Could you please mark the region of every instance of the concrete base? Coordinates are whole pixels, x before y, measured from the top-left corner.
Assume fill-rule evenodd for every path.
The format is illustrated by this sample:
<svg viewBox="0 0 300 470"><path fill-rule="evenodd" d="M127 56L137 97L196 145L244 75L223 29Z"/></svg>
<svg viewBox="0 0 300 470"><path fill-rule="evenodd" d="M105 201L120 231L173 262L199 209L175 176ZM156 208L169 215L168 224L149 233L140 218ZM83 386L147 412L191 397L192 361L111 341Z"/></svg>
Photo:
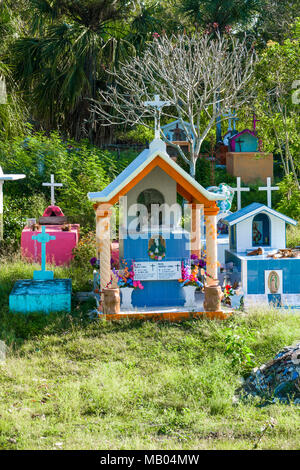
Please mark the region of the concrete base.
<svg viewBox="0 0 300 470"><path fill-rule="evenodd" d="M98 317L104 319L111 321L128 319L126 320L132 320L137 319L141 320L166 321L177 322L199 318L204 318L224 320L230 317L233 313L231 309L212 312L207 312L195 310L190 310L179 307L167 308L164 307L153 309L150 308L138 309L130 311L123 311L119 314L103 314Z"/></svg>
<svg viewBox="0 0 300 470"><path fill-rule="evenodd" d="M263 307L268 307L273 306L277 308L280 308L300 311L300 294L279 294L279 300L277 305L273 303L275 301L269 295L265 294L259 294L257 295L246 295L244 298L244 304L245 308L256 307L262 306Z"/></svg>
<svg viewBox="0 0 300 470"><path fill-rule="evenodd" d="M72 283L71 279L57 279L53 280L21 280L16 282L9 298L9 305L10 311L17 313L24 313L37 312L48 313L64 311L69 313L71 310L71 301Z"/></svg>

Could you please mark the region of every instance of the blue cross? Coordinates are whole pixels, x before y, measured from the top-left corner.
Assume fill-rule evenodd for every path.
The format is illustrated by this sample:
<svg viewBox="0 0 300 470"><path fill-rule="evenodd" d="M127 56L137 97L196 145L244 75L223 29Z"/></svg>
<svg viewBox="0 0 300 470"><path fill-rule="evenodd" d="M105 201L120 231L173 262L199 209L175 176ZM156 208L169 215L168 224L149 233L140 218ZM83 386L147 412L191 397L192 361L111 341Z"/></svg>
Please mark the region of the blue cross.
<svg viewBox="0 0 300 470"><path fill-rule="evenodd" d="M40 234L32 236L32 240L37 240L40 244L41 242L41 271L34 271L34 276L32 277L36 280L44 280L53 279L55 274L51 271L47 271L46 268L46 245L49 241L54 240L57 238L54 236L50 236L50 235L46 233L46 229L45 226L42 226L42 231Z"/></svg>

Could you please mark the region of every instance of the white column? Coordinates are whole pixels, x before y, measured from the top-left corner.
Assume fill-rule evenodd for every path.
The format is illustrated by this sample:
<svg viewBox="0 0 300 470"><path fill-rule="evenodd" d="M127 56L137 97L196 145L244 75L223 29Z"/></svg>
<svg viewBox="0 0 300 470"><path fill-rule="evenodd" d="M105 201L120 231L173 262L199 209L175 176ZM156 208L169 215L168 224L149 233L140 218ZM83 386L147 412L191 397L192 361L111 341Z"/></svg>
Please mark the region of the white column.
<svg viewBox="0 0 300 470"><path fill-rule="evenodd" d="M213 211L205 209L204 208L206 231L206 271L208 275L206 280L208 285L215 284L215 282L218 278L217 266L218 262L217 255L217 216L218 210Z"/></svg>
<svg viewBox="0 0 300 470"><path fill-rule="evenodd" d="M197 255L199 259L201 255L201 210L203 206L199 204L193 203L191 205L191 253Z"/></svg>
<svg viewBox="0 0 300 470"><path fill-rule="evenodd" d="M102 208L100 205L96 212L96 228L97 250L98 255L99 253L100 265L100 277L101 291L107 286L111 279L111 253L110 246L111 248L110 231L110 221L111 211L106 208Z"/></svg>

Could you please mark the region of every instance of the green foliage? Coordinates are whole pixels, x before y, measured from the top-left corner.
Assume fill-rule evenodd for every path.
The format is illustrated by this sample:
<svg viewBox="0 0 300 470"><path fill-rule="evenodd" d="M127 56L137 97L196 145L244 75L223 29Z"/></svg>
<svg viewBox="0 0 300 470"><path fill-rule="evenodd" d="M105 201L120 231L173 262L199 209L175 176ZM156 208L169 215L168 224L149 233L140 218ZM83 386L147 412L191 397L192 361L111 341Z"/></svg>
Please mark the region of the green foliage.
<svg viewBox="0 0 300 470"><path fill-rule="evenodd" d="M49 137L41 133L34 134L20 138L15 138L10 141L0 142L0 164L7 173L24 173L26 178L15 183L5 184L4 189L5 236L10 240L15 232L15 238L19 238L21 227L26 217L39 217L50 202L50 193L49 188L41 186L43 182L50 181L50 175L54 173L56 181L62 183L63 187L56 190L56 201L71 222L83 225L84 230L93 230L95 226L95 218L93 208L87 197L88 192L102 190L126 166L133 155L127 154L122 158L118 159L116 155L93 146L86 141L76 142L63 140L58 133L52 132Z"/></svg>
<svg viewBox="0 0 300 470"><path fill-rule="evenodd" d="M287 228L287 235L286 233L287 239L287 247L290 248L294 248L298 246L299 248L300 244L300 225L298 224L297 226L293 226L289 225Z"/></svg>
<svg viewBox="0 0 300 470"><path fill-rule="evenodd" d="M29 6L32 10L30 25L27 35L16 39L12 45L10 60L14 68L16 79L20 86L25 98L29 102L31 114L41 123L44 130L61 129L69 136L78 140L88 135L90 142L100 142L111 137L110 129L100 126L95 119L95 115L91 110L91 100L96 98L97 90L105 88L110 79L107 71L119 66L119 62L127 56L136 54L136 50L141 50L145 41L151 39L151 32L159 22L155 15L157 8L148 8L136 9L133 1L121 0L91 0L82 2L71 2L67 0L29 0Z"/></svg>
<svg viewBox="0 0 300 470"><path fill-rule="evenodd" d="M292 173L284 178L279 184L279 189L280 187L279 194L281 199L276 208L279 211L297 220L300 220L300 192L295 182Z"/></svg>
<svg viewBox="0 0 300 470"><path fill-rule="evenodd" d="M123 142L137 144L145 144L151 142L153 139L153 130L149 129L144 126L138 124L135 128L130 130L119 132L116 135L117 139Z"/></svg>
<svg viewBox="0 0 300 470"><path fill-rule="evenodd" d="M203 28L206 28L216 22L220 31L224 31L228 27L239 26L249 24L260 8L261 4L261 0L199 0L181 0L180 10L187 15L192 22Z"/></svg>
<svg viewBox="0 0 300 470"><path fill-rule="evenodd" d="M225 335L224 340L226 347L224 355L231 357L231 363L233 367L240 366L238 367L243 367L245 372L249 372L256 364L254 360L255 355L249 346L249 343L255 343L255 331L245 331L239 327L234 325L224 330Z"/></svg>
<svg viewBox="0 0 300 470"><path fill-rule="evenodd" d="M273 41L269 41L267 47L261 55L260 60L256 67L255 84L257 95L256 106L261 119L260 126L260 136L263 139L265 151L275 152L281 159L281 164L286 176L293 173L296 184L299 177L300 167L299 150L300 152L299 135L299 124L300 108L297 102L297 81L299 69L300 39L298 32L293 39L288 39L281 44L279 44Z"/></svg>
<svg viewBox="0 0 300 470"><path fill-rule="evenodd" d="M32 194L27 198L23 199L5 195L4 212L3 216L4 228L4 240L0 245L0 251L4 252L9 248L11 249L16 248L21 237L21 233L26 223L26 218L34 218L38 219L43 213L46 206L46 199L43 194Z"/></svg>
<svg viewBox="0 0 300 470"><path fill-rule="evenodd" d="M90 267L92 271L91 265L89 262L91 258L96 257L96 235L94 230L85 234L81 237L78 244L73 251L74 257L72 264L74 266L83 267L87 268Z"/></svg>
<svg viewBox="0 0 300 470"><path fill-rule="evenodd" d="M282 44L285 39L292 36L294 31L293 24L296 18L300 16L299 4L299 0L262 0L260 12L255 21L251 29L252 35L256 37L259 46L263 48L271 40Z"/></svg>

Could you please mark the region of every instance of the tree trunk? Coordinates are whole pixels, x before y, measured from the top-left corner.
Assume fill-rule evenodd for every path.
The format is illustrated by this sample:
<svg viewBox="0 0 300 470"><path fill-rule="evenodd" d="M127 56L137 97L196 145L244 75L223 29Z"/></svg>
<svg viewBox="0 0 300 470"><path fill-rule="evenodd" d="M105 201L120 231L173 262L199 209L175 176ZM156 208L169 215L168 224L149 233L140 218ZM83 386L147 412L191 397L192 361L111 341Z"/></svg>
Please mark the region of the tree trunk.
<svg viewBox="0 0 300 470"><path fill-rule="evenodd" d="M192 157L190 161L190 175L194 178L195 178L196 172L196 159Z"/></svg>

